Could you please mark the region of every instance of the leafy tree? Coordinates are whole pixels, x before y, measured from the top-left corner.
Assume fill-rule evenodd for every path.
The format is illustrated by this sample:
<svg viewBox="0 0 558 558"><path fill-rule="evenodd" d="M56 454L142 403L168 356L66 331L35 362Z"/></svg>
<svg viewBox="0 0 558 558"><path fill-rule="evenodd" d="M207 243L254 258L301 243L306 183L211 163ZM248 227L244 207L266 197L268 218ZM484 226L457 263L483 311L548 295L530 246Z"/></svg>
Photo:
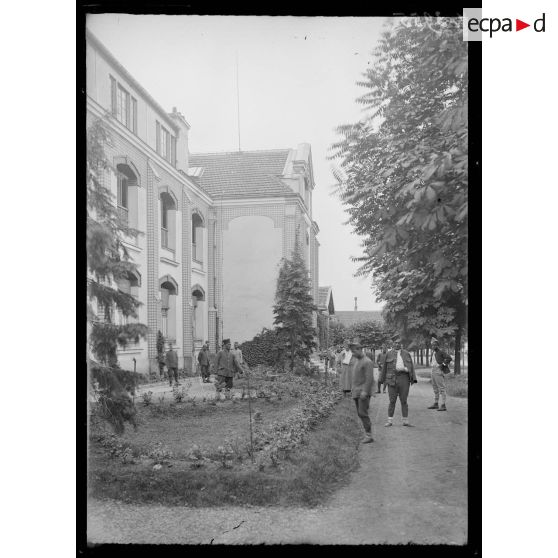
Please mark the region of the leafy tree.
<svg viewBox="0 0 558 558"><path fill-rule="evenodd" d="M264 365L268 365L273 366L277 369L283 369L283 349L276 329L263 328L261 332L255 336L252 340L244 342L240 345L245 361L249 366Z"/></svg>
<svg viewBox="0 0 558 558"><path fill-rule="evenodd" d="M274 323L277 327L278 336L283 348L292 374L297 359L308 363L312 349L316 346L315 339L316 332L312 324L312 312L317 311L312 299L310 280L302 254L297 233L295 248L290 259L283 259L279 272L274 307Z"/></svg>
<svg viewBox="0 0 558 558"><path fill-rule="evenodd" d="M345 330L349 338L359 337L364 346L376 350L391 337L391 332L387 331L381 322L375 321L367 321L353 324Z"/></svg>
<svg viewBox="0 0 558 558"><path fill-rule="evenodd" d="M98 362L88 362L92 381L96 382L100 406L103 416L109 420L118 432L122 432L124 419L133 421L134 407L122 384L131 384L119 368L116 351L118 347L124 347L132 341L136 342L147 333L147 326L137 323L119 325L113 322L116 309L126 316L137 318L137 309L140 303L132 296L119 290L116 285L119 279L125 278L136 269L122 241L125 236L136 236L138 231L128 227L118 214L113 194L104 184L109 171L115 172L104 152L105 145L111 145L111 138L106 123L97 119L87 130L87 230L86 239L88 278L88 302L87 309L89 342L93 355Z"/></svg>
<svg viewBox="0 0 558 558"><path fill-rule="evenodd" d="M329 330L329 335L330 345L337 346L342 344L344 340L348 338L347 328L340 322L330 321Z"/></svg>
<svg viewBox="0 0 558 558"><path fill-rule="evenodd" d="M383 34L375 54L375 63L363 74L364 79L358 83L366 92L356 101L364 106L365 116L358 123L340 126L338 130L342 137L333 147L332 157L340 161L334 173L339 183L339 192L356 233L364 237L364 254L354 259L361 263L359 275L371 275L378 299L386 301L385 316L387 323L397 328L407 340L422 332L454 337L457 348L466 322L467 286L467 226L468 204L467 129L468 73L467 43L462 40L461 19L439 18L427 25L418 17L414 26L391 25Z"/></svg>

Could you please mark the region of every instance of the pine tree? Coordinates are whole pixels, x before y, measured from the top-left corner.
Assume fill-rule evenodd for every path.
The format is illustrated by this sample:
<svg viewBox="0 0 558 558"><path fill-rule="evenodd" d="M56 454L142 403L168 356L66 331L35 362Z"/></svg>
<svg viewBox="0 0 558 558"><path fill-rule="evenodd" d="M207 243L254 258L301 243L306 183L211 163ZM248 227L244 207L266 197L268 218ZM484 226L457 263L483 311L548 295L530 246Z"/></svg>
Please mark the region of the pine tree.
<svg viewBox="0 0 558 558"><path fill-rule="evenodd" d="M147 334L147 325L136 323L120 325L114 323L115 310L121 311L123 316L137 318L137 309L140 304L132 295L120 291L116 285L119 279L125 278L137 269L122 241L123 237L136 237L140 232L130 228L119 216L113 194L104 184L109 172L115 172L104 151L105 145L111 145L111 138L106 123L97 119L87 130L87 226L86 239L87 261L87 293L88 297L87 310L89 344L94 360L88 362L90 380L97 383L98 405L94 407L100 416L110 422L119 434L124 430L124 421L129 421L135 426L135 407L128 391L133 393L140 375L120 369L116 352L118 347L124 348L129 342L136 342Z"/></svg>
<svg viewBox="0 0 558 558"><path fill-rule="evenodd" d="M312 312L317 310L312 298L310 281L308 273L301 251L297 233L294 250L291 259L283 259L279 272L274 307L274 323L277 327L278 335L282 343L291 372L293 371L297 359L308 363L312 349L315 347L315 329L312 325Z"/></svg>
<svg viewBox="0 0 558 558"><path fill-rule="evenodd" d="M104 146L112 143L108 129L101 120L97 120L89 128L87 138L87 252L88 278L88 319L90 323L89 340L93 354L103 365L114 367L118 365L116 351L119 346L123 348L132 341L136 342L147 333L147 326L137 323L121 325L114 324L114 313L117 308L124 316L137 318L137 312L140 302L131 295L118 290L115 283L137 269L122 241L123 236L136 237L140 232L129 227L119 216L112 192L103 184L109 172L116 172L105 155ZM96 302L96 309L91 303Z"/></svg>

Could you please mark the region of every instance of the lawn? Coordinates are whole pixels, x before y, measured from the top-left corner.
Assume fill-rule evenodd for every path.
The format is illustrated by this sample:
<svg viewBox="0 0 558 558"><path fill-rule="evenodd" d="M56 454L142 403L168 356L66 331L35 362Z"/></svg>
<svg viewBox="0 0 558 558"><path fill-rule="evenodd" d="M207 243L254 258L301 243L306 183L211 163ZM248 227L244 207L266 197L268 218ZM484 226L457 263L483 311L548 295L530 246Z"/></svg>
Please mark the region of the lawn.
<svg viewBox="0 0 558 558"><path fill-rule="evenodd" d="M264 396L252 401L255 453L250 452L248 400L197 403L185 402L181 403L137 404L138 431L127 428L122 436L92 434L89 455L89 493L96 498L111 498L129 502L160 503L167 505L216 506L232 503L258 505L316 505L335 489L357 465L358 441L362 433L351 401L340 399L337 390L298 380L298 384L284 384L281 398ZM270 382L271 390L277 390L277 383Z"/></svg>

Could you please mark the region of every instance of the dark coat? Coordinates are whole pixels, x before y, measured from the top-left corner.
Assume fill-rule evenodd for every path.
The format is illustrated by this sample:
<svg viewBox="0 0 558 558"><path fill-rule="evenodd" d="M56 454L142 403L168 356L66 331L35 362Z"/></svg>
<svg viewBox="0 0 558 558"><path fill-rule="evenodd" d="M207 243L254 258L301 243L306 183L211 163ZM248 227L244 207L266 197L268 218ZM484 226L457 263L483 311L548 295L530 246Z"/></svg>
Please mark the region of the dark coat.
<svg viewBox="0 0 558 558"><path fill-rule="evenodd" d="M448 365L454 359L450 356L444 351L439 348L434 351L434 357L435 361L438 365L442 373L446 374L450 372Z"/></svg>
<svg viewBox="0 0 558 558"><path fill-rule="evenodd" d="M395 385L396 365L398 350L392 349L385 355L385 360L382 366L379 379L379 382L389 385ZM404 349L401 349L401 355L403 362L409 373L410 383L416 383L417 381L414 366L410 353Z"/></svg>
<svg viewBox="0 0 558 558"><path fill-rule="evenodd" d="M370 397L374 383L374 364L372 360L366 356L364 356L360 359L353 357L354 361L352 365L351 378L352 385L351 389L353 398L359 398L362 392L364 392Z"/></svg>
<svg viewBox="0 0 558 558"><path fill-rule="evenodd" d="M198 361L201 366L207 366L210 364L209 357L209 351L203 349L199 352L198 357Z"/></svg>
<svg viewBox="0 0 558 558"><path fill-rule="evenodd" d="M235 355L230 350L222 349L217 355L216 362L215 366L217 375L228 377L233 377L236 370L240 374L244 373Z"/></svg>
<svg viewBox="0 0 558 558"><path fill-rule="evenodd" d="M178 366L178 359L176 351L172 350L169 350L166 354L166 363L167 367L172 368L177 368Z"/></svg>

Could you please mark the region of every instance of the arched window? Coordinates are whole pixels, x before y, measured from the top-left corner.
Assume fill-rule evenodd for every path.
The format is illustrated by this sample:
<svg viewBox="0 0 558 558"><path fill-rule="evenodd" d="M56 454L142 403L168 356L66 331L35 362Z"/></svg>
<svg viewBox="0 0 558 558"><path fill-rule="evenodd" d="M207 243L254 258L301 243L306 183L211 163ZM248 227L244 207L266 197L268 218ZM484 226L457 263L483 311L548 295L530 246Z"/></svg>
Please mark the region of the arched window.
<svg viewBox="0 0 558 558"><path fill-rule="evenodd" d="M205 293L202 287L196 284L192 289L192 303L194 308L193 315L193 335L194 343L199 345L207 335L204 334L205 328L205 316L206 310L205 297Z"/></svg>
<svg viewBox="0 0 558 558"><path fill-rule="evenodd" d="M192 213L192 259L198 262L203 263L204 243L204 234L203 236L204 222L202 216L196 211Z"/></svg>
<svg viewBox="0 0 558 558"><path fill-rule="evenodd" d="M177 283L173 278L167 275L162 279L160 281L161 305L161 316L162 334L170 342L176 342L176 309Z"/></svg>
<svg viewBox="0 0 558 558"><path fill-rule="evenodd" d="M129 226L134 228L137 227L137 190L138 182L137 177L129 165L121 163L116 165L117 175L117 204L118 212L122 220Z"/></svg>
<svg viewBox="0 0 558 558"><path fill-rule="evenodd" d="M175 199L167 192L162 192L160 195L161 221L161 247L174 252L176 249L176 208L177 210Z"/></svg>
<svg viewBox="0 0 558 558"><path fill-rule="evenodd" d="M139 296L139 288L141 280L139 273L133 273L129 272L124 277L120 278L116 281L118 290L124 293L131 295L138 300ZM118 308L115 313L115 323L119 325L124 325L137 322L139 319L124 315ZM134 343L131 343L131 348L132 348L138 345Z"/></svg>

